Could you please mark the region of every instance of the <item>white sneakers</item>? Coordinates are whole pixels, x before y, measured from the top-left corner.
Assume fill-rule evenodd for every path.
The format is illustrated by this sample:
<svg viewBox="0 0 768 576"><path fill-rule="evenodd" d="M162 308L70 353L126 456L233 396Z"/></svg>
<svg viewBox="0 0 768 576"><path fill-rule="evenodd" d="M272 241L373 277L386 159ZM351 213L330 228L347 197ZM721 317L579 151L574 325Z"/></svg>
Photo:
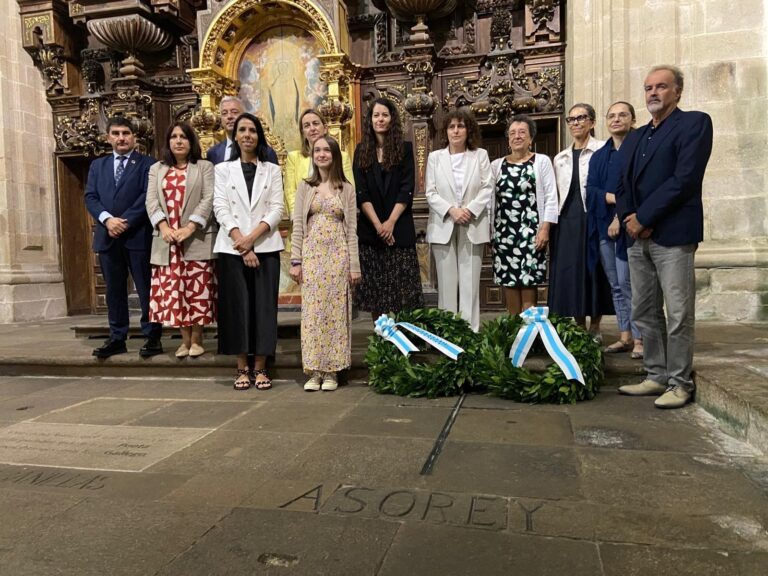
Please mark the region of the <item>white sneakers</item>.
<svg viewBox="0 0 768 576"><path fill-rule="evenodd" d="M323 378L321 388L324 391L333 391L337 389L338 385L336 374L332 372L325 372Z"/></svg>
<svg viewBox="0 0 768 576"><path fill-rule="evenodd" d="M319 391L321 388L322 377L320 372L314 372L307 382L304 385L304 390L312 392L315 391Z"/></svg>
<svg viewBox="0 0 768 576"><path fill-rule="evenodd" d="M316 391L320 390L327 391L333 391L338 388L338 384L336 374L332 372L314 372L307 382L304 385L304 391Z"/></svg>

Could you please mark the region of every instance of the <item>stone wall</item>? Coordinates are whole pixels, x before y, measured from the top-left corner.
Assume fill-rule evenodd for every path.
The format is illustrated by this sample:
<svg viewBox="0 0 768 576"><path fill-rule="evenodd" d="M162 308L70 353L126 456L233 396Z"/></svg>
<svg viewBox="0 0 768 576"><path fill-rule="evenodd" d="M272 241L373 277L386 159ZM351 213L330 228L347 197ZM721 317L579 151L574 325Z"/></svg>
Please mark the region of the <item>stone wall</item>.
<svg viewBox="0 0 768 576"><path fill-rule="evenodd" d="M698 317L728 320L768 320L768 41L768 4L762 0L723 1L719 0L572 0L567 3L566 103L585 101L595 104L599 117L604 115L608 105L618 99L628 100L637 108L639 125L650 121L643 100L643 80L650 66L666 63L679 65L687 77L680 108L706 111L712 116L715 133L714 146L704 185L705 239L697 254ZM608 137L602 125L597 136Z"/></svg>
<svg viewBox="0 0 768 576"><path fill-rule="evenodd" d="M36 320L66 315L65 291L60 271L55 204L53 151L54 145L51 110L46 100L43 79L22 47L21 28L18 6L14 0L0 0L0 10L4 15L4 32L0 40L0 158L0 323Z"/></svg>

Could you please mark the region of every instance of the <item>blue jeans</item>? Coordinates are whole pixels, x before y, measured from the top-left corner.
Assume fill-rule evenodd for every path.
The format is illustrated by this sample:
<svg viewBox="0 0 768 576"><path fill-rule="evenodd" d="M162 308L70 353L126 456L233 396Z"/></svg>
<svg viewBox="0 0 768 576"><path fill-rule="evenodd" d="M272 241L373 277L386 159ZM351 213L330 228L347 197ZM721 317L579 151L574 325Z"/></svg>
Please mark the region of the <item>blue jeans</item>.
<svg viewBox="0 0 768 576"><path fill-rule="evenodd" d="M632 305L633 317L639 326L643 335L644 351L644 367L649 379L666 386L679 386L689 391L695 387L691 377L694 350L695 304L696 294L694 260L697 244L668 247L661 246L649 239L636 241L628 250L629 261L632 277Z"/></svg>
<svg viewBox="0 0 768 576"><path fill-rule="evenodd" d="M631 301L632 297L630 279L629 262L616 257L616 243L612 240L600 240L600 255L602 264L611 288L612 298L617 318L618 327L621 332L631 332L634 339L641 339L641 331L635 322L631 320Z"/></svg>

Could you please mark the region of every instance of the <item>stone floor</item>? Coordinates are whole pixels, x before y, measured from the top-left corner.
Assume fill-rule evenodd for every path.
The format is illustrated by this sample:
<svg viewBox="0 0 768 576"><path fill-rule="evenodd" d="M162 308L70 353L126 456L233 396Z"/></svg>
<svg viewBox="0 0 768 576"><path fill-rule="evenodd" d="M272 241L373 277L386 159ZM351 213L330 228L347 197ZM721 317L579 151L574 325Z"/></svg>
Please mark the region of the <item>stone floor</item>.
<svg viewBox="0 0 768 576"><path fill-rule="evenodd" d="M574 406L527 406L481 396L430 401L377 395L356 379L333 393L305 393L294 379L277 381L273 391L236 392L225 378L139 377L0 376L0 576L21 576L374 575L572 575L766 575L768 564L768 459L753 447L721 432L713 417L695 404L678 411L656 411L651 399L623 397L607 386L596 400ZM422 473L450 416L456 417L429 474Z"/></svg>

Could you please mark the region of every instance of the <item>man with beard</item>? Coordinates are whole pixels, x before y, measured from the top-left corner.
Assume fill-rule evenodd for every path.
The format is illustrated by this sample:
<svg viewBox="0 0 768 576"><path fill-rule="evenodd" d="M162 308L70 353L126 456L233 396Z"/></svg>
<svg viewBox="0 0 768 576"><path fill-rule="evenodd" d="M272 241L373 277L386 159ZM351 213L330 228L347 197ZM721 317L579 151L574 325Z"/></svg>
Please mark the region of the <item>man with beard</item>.
<svg viewBox="0 0 768 576"><path fill-rule="evenodd" d="M684 112L678 108L684 84L683 74L676 66L665 65L652 68L644 83L646 106L652 117L650 124L630 133L622 147L625 163L622 178L617 188L617 211L631 240L628 252L632 285L632 314L643 335L645 380L639 384L621 386L619 392L630 395L660 395L654 406L661 408L680 408L691 400L695 388L692 376L695 312L695 280L694 257L699 242L703 240L702 182L712 147L713 131L710 115L696 111Z"/></svg>

